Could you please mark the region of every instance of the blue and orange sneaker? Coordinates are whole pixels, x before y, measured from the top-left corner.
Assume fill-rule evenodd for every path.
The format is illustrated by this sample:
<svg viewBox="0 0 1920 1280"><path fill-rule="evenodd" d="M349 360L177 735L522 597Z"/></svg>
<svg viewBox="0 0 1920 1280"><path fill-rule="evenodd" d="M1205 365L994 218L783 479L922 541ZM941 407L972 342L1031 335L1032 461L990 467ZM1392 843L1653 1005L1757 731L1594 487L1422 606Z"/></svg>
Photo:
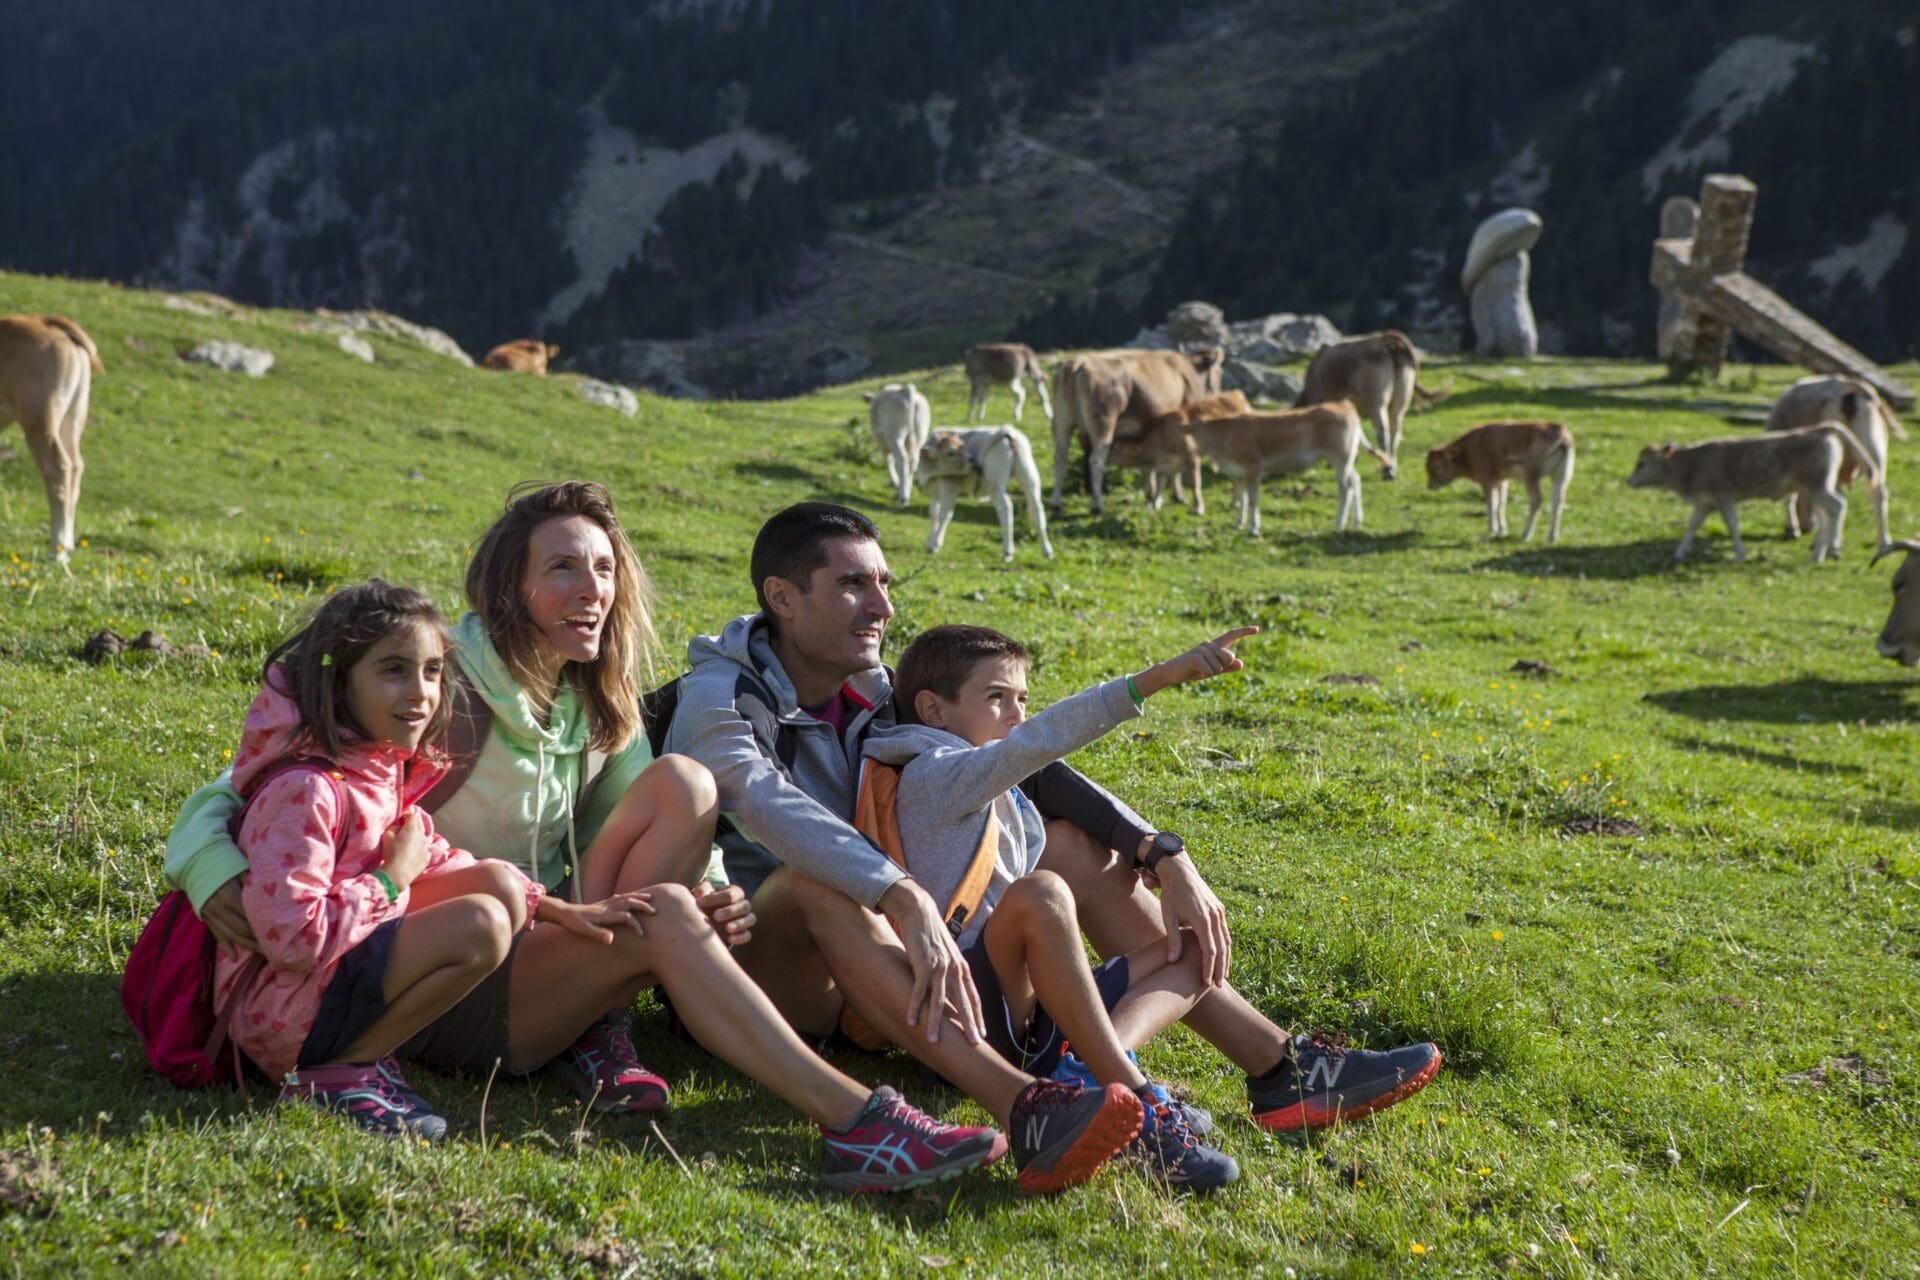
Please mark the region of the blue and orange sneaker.
<svg viewBox="0 0 1920 1280"><path fill-rule="evenodd" d="M877 1088L852 1124L840 1130L821 1129L823 1145L823 1180L833 1189L859 1194L900 1191L948 1179L992 1162L1006 1151L1006 1139L993 1128L948 1125L929 1118L888 1086Z"/></svg>
<svg viewBox="0 0 1920 1280"><path fill-rule="evenodd" d="M1202 1108L1173 1096L1165 1086L1149 1080L1153 1103L1171 1106L1196 1136L1205 1137L1214 1132L1215 1124L1211 1113ZM1086 1088L1098 1087L1098 1083L1089 1067L1069 1047L1063 1048L1059 1062L1051 1076L1053 1080ZM1135 1051L1128 1050L1126 1057L1137 1066L1138 1060Z"/></svg>
<svg viewBox="0 0 1920 1280"><path fill-rule="evenodd" d="M1295 1037L1292 1055L1264 1077L1248 1077L1247 1089L1254 1122L1266 1129L1288 1131L1319 1128L1359 1118L1398 1103L1426 1086L1439 1071L1443 1057L1435 1044L1425 1043L1381 1051L1348 1048L1340 1038L1317 1033Z"/></svg>
<svg viewBox="0 0 1920 1280"><path fill-rule="evenodd" d="M1143 1122L1143 1105L1133 1091L1118 1083L1086 1089L1049 1080L1036 1080L1019 1093L1011 1111L1011 1139L1019 1168L1018 1185L1021 1194L1047 1194L1086 1181L1132 1142Z"/></svg>

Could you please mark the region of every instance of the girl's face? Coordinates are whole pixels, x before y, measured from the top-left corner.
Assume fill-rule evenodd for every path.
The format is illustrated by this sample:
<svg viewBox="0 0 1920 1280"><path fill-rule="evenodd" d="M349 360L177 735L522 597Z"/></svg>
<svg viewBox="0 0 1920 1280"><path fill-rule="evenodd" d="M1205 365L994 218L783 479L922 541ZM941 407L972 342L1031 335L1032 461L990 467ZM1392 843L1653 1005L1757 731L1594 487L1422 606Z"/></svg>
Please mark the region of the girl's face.
<svg viewBox="0 0 1920 1280"><path fill-rule="evenodd" d="M427 625L417 625L375 643L347 672L347 708L354 722L372 739L409 750L418 749L442 697L444 654L439 633Z"/></svg>
<svg viewBox="0 0 1920 1280"><path fill-rule="evenodd" d="M587 516L571 515L550 519L533 529L520 590L529 618L555 677L566 662L591 663L599 654L604 626L614 604L616 587L614 550L607 532Z"/></svg>

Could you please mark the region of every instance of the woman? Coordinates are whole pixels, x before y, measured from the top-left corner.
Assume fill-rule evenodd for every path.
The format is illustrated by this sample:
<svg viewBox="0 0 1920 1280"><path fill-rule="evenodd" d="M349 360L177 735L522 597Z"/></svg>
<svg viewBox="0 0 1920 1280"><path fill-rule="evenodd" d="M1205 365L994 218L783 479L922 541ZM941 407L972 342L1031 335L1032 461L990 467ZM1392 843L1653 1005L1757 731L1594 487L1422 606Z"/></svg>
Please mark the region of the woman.
<svg viewBox="0 0 1920 1280"><path fill-rule="evenodd" d="M623 924L601 939L542 925L519 935L507 960L463 1001L402 1048L402 1054L439 1067L523 1074L556 1059L571 1087L600 1110L655 1111L667 1105L666 1081L639 1066L625 1013L637 991L660 982L700 1042L815 1118L826 1135L829 1181L854 1190L898 1189L985 1163L1005 1148L997 1134L933 1124L885 1090L870 1094L808 1051L726 951L749 936L754 919L741 892L726 885L692 891L706 869L718 810L713 779L703 767L678 755L653 760L641 728L636 670L655 646L648 583L601 485L570 483L543 487L512 500L475 549L465 585L472 612L455 625L456 659L469 704L463 719L471 757L421 802L451 845L515 863L551 891L624 909ZM252 946L238 894L246 863L226 834L236 803L225 778L191 797L168 841L167 870L222 944ZM842 1133L875 1124L903 1128L924 1158L900 1170L867 1169ZM416 907L462 891L457 872L414 895Z"/></svg>

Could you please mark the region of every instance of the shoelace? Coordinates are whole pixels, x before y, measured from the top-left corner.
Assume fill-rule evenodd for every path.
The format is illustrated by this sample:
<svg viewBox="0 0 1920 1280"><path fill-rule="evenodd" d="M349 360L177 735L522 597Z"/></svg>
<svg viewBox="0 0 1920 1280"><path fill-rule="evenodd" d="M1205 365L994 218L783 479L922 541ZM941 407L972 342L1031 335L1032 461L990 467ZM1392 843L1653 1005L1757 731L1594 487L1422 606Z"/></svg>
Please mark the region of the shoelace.
<svg viewBox="0 0 1920 1280"><path fill-rule="evenodd" d="M1319 1049L1329 1056L1341 1059L1350 1046L1346 1033L1317 1030L1308 1037L1308 1044Z"/></svg>
<svg viewBox="0 0 1920 1280"><path fill-rule="evenodd" d="M1156 1101L1152 1108L1155 1118L1156 1127L1165 1128L1171 1131L1178 1140L1183 1149L1193 1149L1199 1145L1197 1137L1181 1116L1165 1103Z"/></svg>
<svg viewBox="0 0 1920 1280"><path fill-rule="evenodd" d="M595 1047L601 1049L613 1063L618 1074L628 1070L645 1071L637 1056L637 1051L625 1029L617 1024L603 1021L599 1026L599 1034L593 1037Z"/></svg>
<svg viewBox="0 0 1920 1280"><path fill-rule="evenodd" d="M906 1102L904 1098L895 1098L890 1100L880 1115L915 1133L926 1138L937 1137L944 1127Z"/></svg>

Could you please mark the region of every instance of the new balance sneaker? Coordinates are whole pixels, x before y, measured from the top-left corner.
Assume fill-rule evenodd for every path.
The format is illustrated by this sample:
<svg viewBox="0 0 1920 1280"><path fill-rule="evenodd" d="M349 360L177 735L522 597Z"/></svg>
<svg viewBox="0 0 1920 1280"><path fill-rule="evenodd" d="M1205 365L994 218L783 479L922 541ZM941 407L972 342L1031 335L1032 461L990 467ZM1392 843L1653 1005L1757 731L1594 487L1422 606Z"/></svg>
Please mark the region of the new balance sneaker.
<svg viewBox="0 0 1920 1280"><path fill-rule="evenodd" d="M1171 1189L1203 1192L1217 1189L1238 1179L1238 1165L1230 1156L1202 1144L1177 1110L1151 1094L1151 1086L1139 1093L1145 1112L1142 1128L1128 1149L1128 1157L1140 1163L1150 1175L1166 1183Z"/></svg>
<svg viewBox="0 0 1920 1280"><path fill-rule="evenodd" d="M1318 1128L1368 1115L1403 1100L1428 1085L1443 1063L1438 1047L1429 1042L1381 1052L1349 1048L1335 1038L1317 1033L1295 1037L1293 1056L1265 1077L1249 1077L1246 1085L1254 1122L1267 1129L1287 1131Z"/></svg>
<svg viewBox="0 0 1920 1280"><path fill-rule="evenodd" d="M1133 1140L1143 1122L1143 1108L1139 1097L1119 1083L1085 1089L1048 1080L1034 1081L1017 1096L1011 1112L1011 1139L1019 1169L1018 1184L1021 1194L1046 1194L1086 1181Z"/></svg>
<svg viewBox="0 0 1920 1280"><path fill-rule="evenodd" d="M304 1102L344 1115L358 1127L387 1136L411 1135L426 1141L438 1141L446 1135L446 1122L422 1102L417 1110L394 1092L376 1065L335 1064L298 1069L286 1075L279 1099Z"/></svg>
<svg viewBox="0 0 1920 1280"><path fill-rule="evenodd" d="M1153 1102L1173 1107L1196 1136L1204 1137L1209 1135L1216 1129L1211 1113L1193 1104L1174 1097L1163 1085L1149 1080ZM1059 1062L1050 1079L1086 1088L1098 1087L1098 1081L1083 1061L1068 1048L1062 1051ZM1137 1066L1139 1062L1134 1051L1129 1050L1126 1057Z"/></svg>
<svg viewBox="0 0 1920 1280"><path fill-rule="evenodd" d="M889 1086L877 1088L853 1123L840 1131L821 1128L823 1144L823 1180L833 1189L860 1194L898 1191L935 1183L992 1162L1006 1151L1005 1138L993 1128L942 1124L923 1114Z"/></svg>
<svg viewBox="0 0 1920 1280"><path fill-rule="evenodd" d="M669 1093L666 1079L642 1067L632 1041L630 1026L625 1016L609 1015L593 1023L557 1061L558 1070L572 1091L596 1112L658 1113L668 1108Z"/></svg>

